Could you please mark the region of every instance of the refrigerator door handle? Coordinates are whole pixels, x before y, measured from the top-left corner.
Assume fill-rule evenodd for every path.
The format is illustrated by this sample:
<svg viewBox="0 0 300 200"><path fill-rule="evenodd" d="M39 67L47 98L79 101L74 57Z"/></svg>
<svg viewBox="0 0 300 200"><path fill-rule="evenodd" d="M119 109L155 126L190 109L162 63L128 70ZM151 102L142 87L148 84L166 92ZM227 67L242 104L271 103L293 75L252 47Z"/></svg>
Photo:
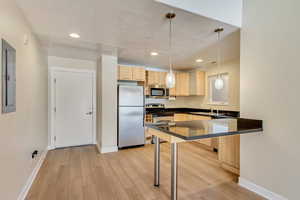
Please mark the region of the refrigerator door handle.
<svg viewBox="0 0 300 200"><path fill-rule="evenodd" d="M143 127L145 127L145 118L146 110L144 106L143 111Z"/></svg>

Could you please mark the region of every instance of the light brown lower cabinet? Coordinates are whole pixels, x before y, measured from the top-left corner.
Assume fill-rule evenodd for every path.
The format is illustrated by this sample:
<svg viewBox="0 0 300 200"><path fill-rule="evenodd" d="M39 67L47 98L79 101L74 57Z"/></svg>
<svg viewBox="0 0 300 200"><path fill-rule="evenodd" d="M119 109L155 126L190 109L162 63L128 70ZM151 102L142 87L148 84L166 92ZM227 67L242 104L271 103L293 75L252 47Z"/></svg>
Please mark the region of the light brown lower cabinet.
<svg viewBox="0 0 300 200"><path fill-rule="evenodd" d="M194 142L199 144L203 147L207 149L212 150L217 149L218 151L218 158L220 162L222 168L231 172L239 175L240 169L240 138L239 134L234 136L229 136L216 138L212 138L204 139L196 141ZM195 115L180 113L176 113L174 116L174 120L177 121L201 120L209 120L212 118L208 116Z"/></svg>
<svg viewBox="0 0 300 200"><path fill-rule="evenodd" d="M189 115L188 114L180 113L175 113L174 116L174 120L175 122L184 121L189 121L190 119L189 120Z"/></svg>
<svg viewBox="0 0 300 200"><path fill-rule="evenodd" d="M200 120L209 120L212 118L208 116L195 115L182 113L175 113L174 116L174 121L185 121Z"/></svg>
<svg viewBox="0 0 300 200"><path fill-rule="evenodd" d="M218 151L218 159L220 162L221 167L235 174L239 175L240 169L240 138L239 134L234 136L228 136L215 138L211 138L199 140L193 142L201 145L201 147L211 150L217 149ZM209 120L212 118L208 116L194 115L182 113L175 113L174 116L174 121L177 122L181 121L202 120ZM186 134L188 130L178 127L177 126L176 131L183 132L181 133ZM173 119L168 117L168 120Z"/></svg>
<svg viewBox="0 0 300 200"><path fill-rule="evenodd" d="M227 170L239 175L240 167L240 136L238 135L233 136L219 137L219 141L218 158L220 162L222 167Z"/></svg>
<svg viewBox="0 0 300 200"><path fill-rule="evenodd" d="M174 115L174 120L175 122L181 121L185 121L202 120L209 120L212 118L208 116L195 115L182 113L177 113L175 114ZM216 149L218 148L217 145L218 141L217 143L218 138L214 139L208 138L209 139L204 139L196 141L194 142L203 145L203 147L209 149L209 150L213 150L215 147Z"/></svg>

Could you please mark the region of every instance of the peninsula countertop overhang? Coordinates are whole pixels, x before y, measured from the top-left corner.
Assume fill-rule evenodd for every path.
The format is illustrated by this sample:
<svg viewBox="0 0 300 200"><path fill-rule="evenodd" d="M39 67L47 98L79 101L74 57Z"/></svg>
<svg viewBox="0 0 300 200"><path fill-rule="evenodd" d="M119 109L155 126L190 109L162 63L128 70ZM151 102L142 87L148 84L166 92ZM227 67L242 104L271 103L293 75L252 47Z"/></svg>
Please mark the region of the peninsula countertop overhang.
<svg viewBox="0 0 300 200"><path fill-rule="evenodd" d="M240 118L226 118L224 119L200 120L192 121L170 122L146 123L146 127L153 129L184 140L188 141L217 137L233 135L238 135L247 133L262 132L263 130L263 121L261 120L250 119Z"/></svg>

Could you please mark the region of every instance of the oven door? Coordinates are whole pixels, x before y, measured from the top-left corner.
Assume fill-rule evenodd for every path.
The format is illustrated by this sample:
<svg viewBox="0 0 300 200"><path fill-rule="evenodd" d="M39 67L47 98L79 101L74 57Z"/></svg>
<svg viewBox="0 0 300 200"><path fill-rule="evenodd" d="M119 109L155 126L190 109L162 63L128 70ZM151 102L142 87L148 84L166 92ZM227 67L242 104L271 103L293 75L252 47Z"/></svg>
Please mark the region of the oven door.
<svg viewBox="0 0 300 200"><path fill-rule="evenodd" d="M150 95L155 97L156 96L165 96L166 94L166 92L164 88L151 88L150 91Z"/></svg>

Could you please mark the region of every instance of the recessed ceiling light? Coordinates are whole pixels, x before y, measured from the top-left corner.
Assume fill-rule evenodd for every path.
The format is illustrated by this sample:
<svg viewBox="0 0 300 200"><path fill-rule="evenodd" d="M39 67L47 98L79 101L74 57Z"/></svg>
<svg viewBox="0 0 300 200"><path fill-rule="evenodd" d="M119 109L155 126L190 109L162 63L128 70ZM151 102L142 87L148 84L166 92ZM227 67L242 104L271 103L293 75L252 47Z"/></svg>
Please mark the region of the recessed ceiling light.
<svg viewBox="0 0 300 200"><path fill-rule="evenodd" d="M80 35L76 33L72 33L68 35L71 37L74 38L80 38Z"/></svg>
<svg viewBox="0 0 300 200"><path fill-rule="evenodd" d="M203 62L203 59L198 59L195 61L199 63Z"/></svg>
<svg viewBox="0 0 300 200"><path fill-rule="evenodd" d="M153 56L157 56L159 54L156 52L151 52L152 57Z"/></svg>

